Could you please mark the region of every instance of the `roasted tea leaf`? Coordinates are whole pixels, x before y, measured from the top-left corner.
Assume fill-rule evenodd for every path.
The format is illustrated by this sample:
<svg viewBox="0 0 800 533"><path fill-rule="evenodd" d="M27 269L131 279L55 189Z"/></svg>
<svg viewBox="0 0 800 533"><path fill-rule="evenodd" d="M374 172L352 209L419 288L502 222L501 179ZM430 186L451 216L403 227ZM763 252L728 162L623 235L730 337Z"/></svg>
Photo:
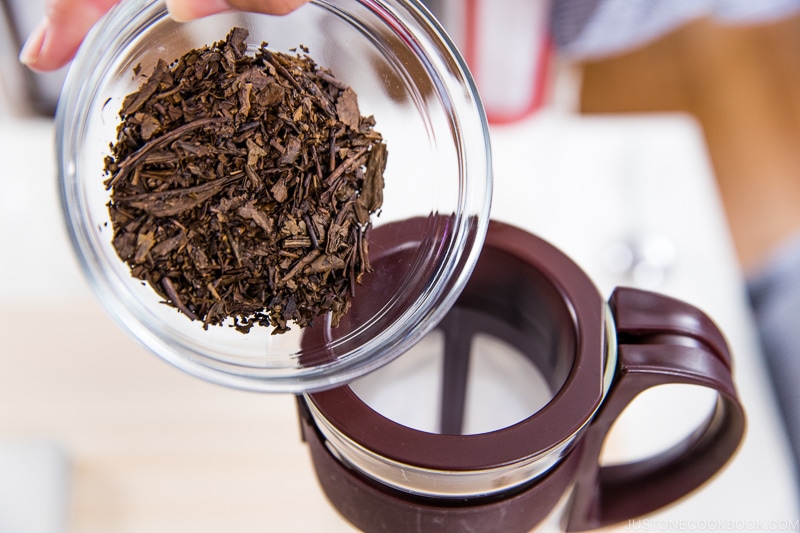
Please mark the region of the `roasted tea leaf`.
<svg viewBox="0 0 800 533"><path fill-rule="evenodd" d="M111 192L109 210L114 233L112 242L120 258L130 266L132 275L150 284L166 303L205 326L227 323L245 333L255 325L272 326L274 334L287 331L292 323L305 327L318 316L329 312L334 326L350 306L356 285L369 269L367 238L371 216L381 211L386 152L381 135L373 129L374 119L361 117L356 93L311 59L307 52L291 55L267 50L266 44L248 49L246 29L234 28L224 41L191 51L169 63L160 59L137 91L124 98L116 140L105 160L106 186Z"/></svg>

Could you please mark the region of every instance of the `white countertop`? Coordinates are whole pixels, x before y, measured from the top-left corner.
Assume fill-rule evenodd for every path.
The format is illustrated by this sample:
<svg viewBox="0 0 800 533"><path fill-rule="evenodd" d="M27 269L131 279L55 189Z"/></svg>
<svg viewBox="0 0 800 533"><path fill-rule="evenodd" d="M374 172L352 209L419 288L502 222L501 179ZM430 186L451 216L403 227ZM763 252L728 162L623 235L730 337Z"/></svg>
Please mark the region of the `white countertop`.
<svg viewBox="0 0 800 533"><path fill-rule="evenodd" d="M0 442L49 442L65 455L52 474L67 478L63 504L68 510L66 531L84 532L353 531L328 505L316 484L304 444L300 441L292 397L261 395L223 389L184 375L143 350L107 318L80 275L64 230L57 194L52 149L52 122L0 120L0 158L5 164L0 186L0 339ZM721 475L690 497L634 526L667 531L727 520L745 526L800 519L786 447L746 305L742 276L738 269L700 133L693 121L681 116L581 118L545 112L522 124L493 129L495 180L494 216L547 238L574 258L607 295L615 285L636 281L694 304L712 316L727 336L734 353L737 385L748 415L748 434L737 456ZM708 399L690 391L672 389L647 394L625 415L608 444L606 460L621 461L662 448L695 423ZM634 279L609 267L609 252L631 234L658 243L670 266L663 272L651 269ZM33 490L40 501L14 501L18 513L28 505L34 515L47 494ZM17 482L0 479L0 498L8 494L1 489Z"/></svg>

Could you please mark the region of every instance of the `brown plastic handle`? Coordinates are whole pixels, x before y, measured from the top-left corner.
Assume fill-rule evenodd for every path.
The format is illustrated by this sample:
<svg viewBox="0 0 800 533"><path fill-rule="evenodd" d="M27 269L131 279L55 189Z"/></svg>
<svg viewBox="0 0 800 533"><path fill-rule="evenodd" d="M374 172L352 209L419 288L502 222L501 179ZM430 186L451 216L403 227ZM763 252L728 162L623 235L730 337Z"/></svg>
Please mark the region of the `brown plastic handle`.
<svg viewBox="0 0 800 533"><path fill-rule="evenodd" d="M567 531L582 531L601 527L627 520L652 512L690 493L712 477L724 466L737 450L745 431L745 416L732 379L730 353L722 334L707 316L689 304L650 292L627 288L617 288L609 302L615 318L618 343L618 370L609 393L582 441L582 463L573 493L566 526ZM638 462L611 466L599 466L599 454L609 429L627 405L641 392L657 385L675 383L703 386L717 391L718 397L715 410L704 423L683 441L661 454Z"/></svg>

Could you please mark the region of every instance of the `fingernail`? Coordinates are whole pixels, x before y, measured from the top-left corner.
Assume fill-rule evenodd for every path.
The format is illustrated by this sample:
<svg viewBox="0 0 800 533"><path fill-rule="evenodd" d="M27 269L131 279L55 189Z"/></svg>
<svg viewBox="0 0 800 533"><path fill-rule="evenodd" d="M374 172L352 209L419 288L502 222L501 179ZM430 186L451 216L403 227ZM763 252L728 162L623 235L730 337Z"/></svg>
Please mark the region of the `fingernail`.
<svg viewBox="0 0 800 533"><path fill-rule="evenodd" d="M19 60L21 63L29 66L35 64L40 55L49 26L49 19L45 17L39 22L26 41L19 54Z"/></svg>

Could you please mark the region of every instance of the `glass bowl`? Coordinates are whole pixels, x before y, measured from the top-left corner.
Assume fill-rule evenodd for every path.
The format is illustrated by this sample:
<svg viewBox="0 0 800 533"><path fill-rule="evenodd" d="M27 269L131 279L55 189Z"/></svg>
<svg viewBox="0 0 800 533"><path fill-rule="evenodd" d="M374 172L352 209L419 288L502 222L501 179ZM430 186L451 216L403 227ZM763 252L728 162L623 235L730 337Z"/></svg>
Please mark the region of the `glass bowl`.
<svg viewBox="0 0 800 533"><path fill-rule="evenodd" d="M487 229L491 195L491 161L488 128L480 100L465 63L440 26L419 2L395 0L314 0L284 18L236 11L185 23L171 20L162 1L123 0L91 31L70 68L56 116L59 181L67 226L82 267L99 299L120 324L155 354L190 374L228 387L265 392L312 392L348 382L392 360L410 348L438 323L457 298L476 262ZM110 192L105 188L104 159L116 137L122 100L142 84L133 67L147 74L160 57L170 63L188 51L223 40L234 26L248 29L250 43L268 42L270 50L288 52L303 44L312 58L357 92L362 116L373 115L388 148L383 207L371 222L376 227L396 220L415 219L415 249L408 262L404 277L381 287L380 271L365 275L373 288L368 305L328 333L329 321L319 317L312 328L319 334L304 338L301 328L273 336L269 327L255 327L246 335L224 324L205 328L164 303L157 293L132 275L111 244L113 234L108 211ZM359 308L359 289L356 285L353 308Z"/></svg>

